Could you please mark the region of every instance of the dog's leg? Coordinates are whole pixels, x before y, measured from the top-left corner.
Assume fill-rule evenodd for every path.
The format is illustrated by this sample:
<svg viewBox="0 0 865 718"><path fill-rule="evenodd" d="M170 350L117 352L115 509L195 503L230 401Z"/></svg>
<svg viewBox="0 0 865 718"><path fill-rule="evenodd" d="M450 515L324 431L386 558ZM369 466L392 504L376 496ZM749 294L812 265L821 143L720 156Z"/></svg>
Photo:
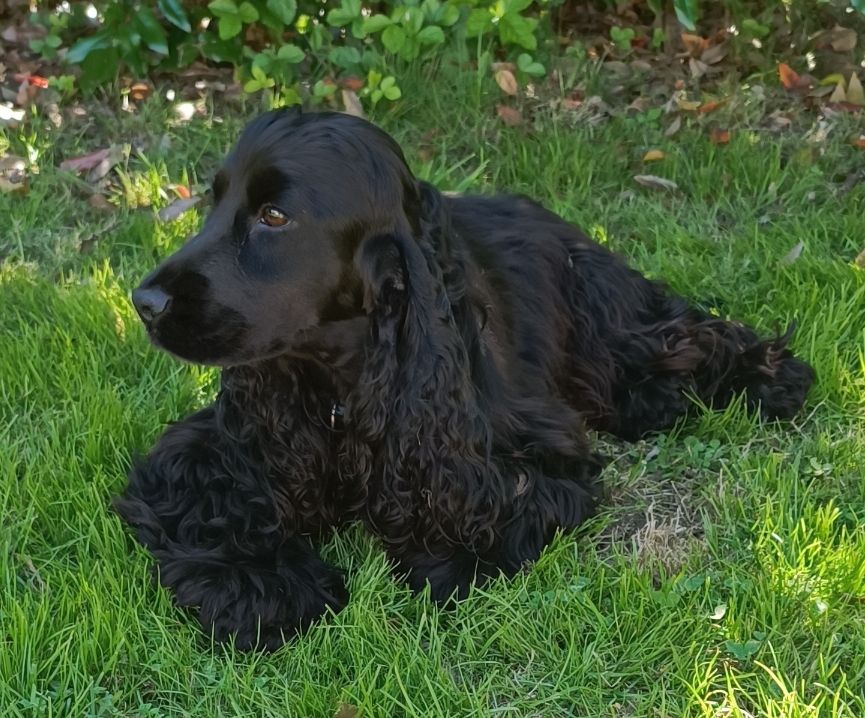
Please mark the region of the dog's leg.
<svg viewBox="0 0 865 718"><path fill-rule="evenodd" d="M601 464L594 458L565 479L543 475L532 468L518 464L505 467L508 474L514 476L514 494L510 508L495 531L495 539L489 547L481 551L450 543L442 537L430 537L421 545L415 541L388 551L395 563L395 573L404 577L413 591L420 592L429 584L431 599L440 604L465 598L472 585L483 585L488 579L501 575L511 577L538 558L558 530L569 530L577 527L594 513L596 497L593 482Z"/></svg>
<svg viewBox="0 0 865 718"><path fill-rule="evenodd" d="M115 504L120 515L137 530L138 539L157 557L161 584L173 590L178 605L197 608L202 626L220 642L234 638L237 647L275 649L330 608L337 612L347 601L341 573L321 561L306 538L292 534L277 516L274 498L266 483L238 452L232 452L215 431L213 411L208 408L169 428L150 455L131 470L128 488Z"/></svg>
<svg viewBox="0 0 865 718"><path fill-rule="evenodd" d="M777 338L761 339L751 327L711 317L695 310L689 310L686 315L671 321L663 321L627 335L618 351L620 374L614 394L615 415L605 428L626 439L635 439L649 432L667 429L688 410L691 403L687 395L692 393L704 403L717 409L725 408L736 395L744 394L748 409L759 410L763 417L770 420L792 418L800 408L815 377L813 368L795 357L787 347L791 332Z"/></svg>

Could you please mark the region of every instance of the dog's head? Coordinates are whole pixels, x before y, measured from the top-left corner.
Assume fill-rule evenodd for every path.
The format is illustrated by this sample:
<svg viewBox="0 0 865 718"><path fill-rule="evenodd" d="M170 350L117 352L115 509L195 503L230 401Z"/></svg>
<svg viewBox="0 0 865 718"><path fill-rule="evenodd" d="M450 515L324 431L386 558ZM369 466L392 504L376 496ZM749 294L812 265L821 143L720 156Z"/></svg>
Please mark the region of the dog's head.
<svg viewBox="0 0 865 718"><path fill-rule="evenodd" d="M410 236L418 230L419 188L394 140L365 120L338 113L302 114L295 109L266 113L249 124L213 181L214 205L200 232L147 276L133 294L133 302L155 344L186 360L223 366L249 363L296 350L316 328L363 315L365 290L364 246L382 244L372 240L384 236Z"/></svg>

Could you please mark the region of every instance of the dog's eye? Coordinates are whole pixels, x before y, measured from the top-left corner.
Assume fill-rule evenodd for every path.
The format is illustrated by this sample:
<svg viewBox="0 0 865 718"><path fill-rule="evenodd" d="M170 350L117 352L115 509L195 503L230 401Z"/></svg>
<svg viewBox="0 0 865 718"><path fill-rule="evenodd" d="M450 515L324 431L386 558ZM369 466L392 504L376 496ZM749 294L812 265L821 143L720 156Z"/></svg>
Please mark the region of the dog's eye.
<svg viewBox="0 0 865 718"><path fill-rule="evenodd" d="M261 210L258 221L270 227L281 227L286 225L289 221L288 216L283 212L277 208L271 205L267 205Z"/></svg>

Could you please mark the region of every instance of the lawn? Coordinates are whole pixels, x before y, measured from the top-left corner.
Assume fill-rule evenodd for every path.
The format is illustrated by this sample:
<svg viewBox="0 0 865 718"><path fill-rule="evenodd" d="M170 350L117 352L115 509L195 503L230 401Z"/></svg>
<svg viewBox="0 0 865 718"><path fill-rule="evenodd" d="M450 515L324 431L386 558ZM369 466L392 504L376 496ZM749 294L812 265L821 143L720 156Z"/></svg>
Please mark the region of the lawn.
<svg viewBox="0 0 865 718"><path fill-rule="evenodd" d="M710 119L686 119L677 135L664 136L669 118L639 111L600 121L536 101L534 120L511 128L496 118L493 81L420 76L402 82L405 99L395 110L381 107L373 117L400 140L416 173L445 189L487 192L508 188L540 199L648 273L721 313L748 321L768 333L796 319L795 350L815 365L819 378L802 415L790 425L762 425L735 405L721 414L698 412L673 432L630 445L596 437L612 461L605 472L606 506L583 530L557 539L528 574L478 590L453 611L441 612L392 581L381 547L358 527L338 533L324 548L325 557L350 572L349 607L273 655L246 655L211 645L152 579L152 562L110 510L134 452L147 449L165 426L213 397L215 373L181 363L151 349L127 297L139 278L197 227L202 215L195 209L174 222L156 222L154 210L171 201L159 192L172 183L205 183L254 107L210 107L187 122L175 122L170 105L155 96L130 113L96 106L59 129L40 119L19 130L0 130L0 149L37 160L27 195L0 194L0 540L3 552L0 567L0 715L10 716L283 716L365 717L560 716L613 717L744 716L865 716L865 319L865 273L853 261L865 244L865 184L854 182L865 154L848 143L855 124L845 117L831 118L828 135L806 111L778 132L763 121L779 98L742 89ZM139 147L122 166L111 212L88 205L81 180L56 169L63 159L124 141ZM635 174L658 174L677 183L677 191L652 190L634 183ZM709 121L732 130L728 145L710 141ZM651 148L666 152L657 164L642 161Z"/></svg>

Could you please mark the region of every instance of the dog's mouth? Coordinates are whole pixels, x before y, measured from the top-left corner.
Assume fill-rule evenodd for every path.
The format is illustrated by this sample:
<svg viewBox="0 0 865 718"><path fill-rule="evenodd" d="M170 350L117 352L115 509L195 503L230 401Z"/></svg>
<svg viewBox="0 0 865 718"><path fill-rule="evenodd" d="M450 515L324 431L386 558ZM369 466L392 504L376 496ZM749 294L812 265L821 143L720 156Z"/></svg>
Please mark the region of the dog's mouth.
<svg viewBox="0 0 865 718"><path fill-rule="evenodd" d="M155 347L187 362L221 367L235 364L248 363L249 359L244 356L249 325L241 313L226 306L210 307L202 303L175 301L168 313L144 324L150 340Z"/></svg>

